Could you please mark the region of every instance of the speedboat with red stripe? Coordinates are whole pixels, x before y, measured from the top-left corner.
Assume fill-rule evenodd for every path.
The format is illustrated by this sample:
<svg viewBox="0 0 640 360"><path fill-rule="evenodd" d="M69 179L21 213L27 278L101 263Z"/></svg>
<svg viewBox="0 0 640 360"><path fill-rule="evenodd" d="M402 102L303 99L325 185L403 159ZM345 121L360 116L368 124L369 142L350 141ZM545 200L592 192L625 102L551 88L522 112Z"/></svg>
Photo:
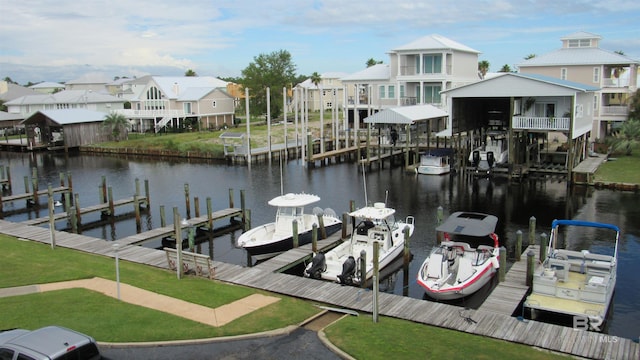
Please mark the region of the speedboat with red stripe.
<svg viewBox="0 0 640 360"><path fill-rule="evenodd" d="M434 247L421 266L417 276L417 283L424 288L427 295L438 300L455 300L473 294L489 282L499 267L499 240L494 231L498 220L496 216L474 212L455 212L442 224L436 228L437 232L443 233L444 240L438 246Z"/></svg>

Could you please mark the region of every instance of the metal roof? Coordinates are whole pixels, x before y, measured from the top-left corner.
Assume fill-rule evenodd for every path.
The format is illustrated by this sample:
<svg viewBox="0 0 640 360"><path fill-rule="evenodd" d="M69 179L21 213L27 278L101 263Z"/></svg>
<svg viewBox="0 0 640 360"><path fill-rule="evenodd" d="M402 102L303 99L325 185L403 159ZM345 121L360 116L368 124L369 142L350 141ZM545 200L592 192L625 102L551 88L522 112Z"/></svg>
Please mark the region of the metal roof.
<svg viewBox="0 0 640 360"><path fill-rule="evenodd" d="M316 195L308 194L300 193L302 194L287 193L287 194L279 196L273 199L268 202L269 205L279 207L301 207L320 201L320 197Z"/></svg>
<svg viewBox="0 0 640 360"><path fill-rule="evenodd" d="M474 53L481 53L481 52L443 36L436 34L423 37L394 49L391 51L404 51L427 50L455 50Z"/></svg>
<svg viewBox="0 0 640 360"><path fill-rule="evenodd" d="M123 103L125 100L111 95L102 93L85 90L66 90L52 94L40 94L23 96L7 102L6 105L24 105L59 104L65 104L110 103Z"/></svg>
<svg viewBox="0 0 640 360"><path fill-rule="evenodd" d="M226 90L227 82L211 76L183 76L179 77L163 76L153 76L152 79L160 88L162 92L167 98L176 99L183 95L189 88L208 88L212 90L216 88L220 88Z"/></svg>
<svg viewBox="0 0 640 360"><path fill-rule="evenodd" d="M563 48L552 52L536 56L517 65L518 67L549 66L572 65L609 65L632 64L640 64L639 61L623 55L598 48Z"/></svg>
<svg viewBox="0 0 640 360"><path fill-rule="evenodd" d="M363 70L344 77L340 80L345 81L369 81L373 80L384 81L390 79L390 70L388 64L377 64Z"/></svg>
<svg viewBox="0 0 640 360"><path fill-rule="evenodd" d="M497 217L493 215L471 212L455 212L448 217L444 222L435 229L438 231L458 235L463 235L481 237L486 236L494 232L498 221Z"/></svg>
<svg viewBox="0 0 640 360"><path fill-rule="evenodd" d="M38 117L43 116L60 125L64 125L95 122L103 122L108 114L101 112L82 109L62 109L60 110L40 110L29 117L22 122L24 124L34 122L30 119L34 119Z"/></svg>
<svg viewBox="0 0 640 360"><path fill-rule="evenodd" d="M432 105L426 104L424 105L405 106L386 109L378 112L364 119L365 123L403 124L412 124L417 121L426 120L435 118L446 117L449 115L447 112Z"/></svg>
<svg viewBox="0 0 640 360"><path fill-rule="evenodd" d="M483 85L492 84L500 84L504 79L511 78L516 78L528 80L554 85L573 90L584 92L596 91L600 88L595 86L568 81L557 78L537 74L517 73L502 73L496 76L470 84L466 84L452 89L443 90L442 93L450 93L454 94L464 89L478 88L479 93L473 96L492 97L498 96L503 98L504 94L487 93L487 88ZM523 94L527 95L527 87L523 85L516 88L505 89L503 86L498 86L496 91L507 92L514 96L519 96Z"/></svg>

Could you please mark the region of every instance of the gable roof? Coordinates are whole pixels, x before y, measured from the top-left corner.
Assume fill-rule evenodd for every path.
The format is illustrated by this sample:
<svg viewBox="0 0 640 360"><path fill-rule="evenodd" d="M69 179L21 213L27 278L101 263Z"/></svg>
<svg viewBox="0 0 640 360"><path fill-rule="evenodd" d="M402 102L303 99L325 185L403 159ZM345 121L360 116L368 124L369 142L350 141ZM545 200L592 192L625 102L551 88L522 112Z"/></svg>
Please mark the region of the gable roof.
<svg viewBox="0 0 640 360"><path fill-rule="evenodd" d="M427 50L454 50L479 54L481 52L443 36L436 34L428 35L391 50L395 52L402 51Z"/></svg>
<svg viewBox="0 0 640 360"><path fill-rule="evenodd" d="M518 67L541 66L579 65L605 65L628 64L640 64L640 62L624 55L597 48L562 48L555 51L529 59L517 65Z"/></svg>
<svg viewBox="0 0 640 360"><path fill-rule="evenodd" d="M0 81L0 101L6 102L28 95L37 95L41 93L26 87L4 81Z"/></svg>
<svg viewBox="0 0 640 360"><path fill-rule="evenodd" d="M211 76L183 76L179 77L165 76L153 76L152 79L160 89L165 96L170 99L178 99L188 88L207 88L211 90L219 88L226 90L227 82Z"/></svg>
<svg viewBox="0 0 640 360"><path fill-rule="evenodd" d="M51 94L45 94L37 93L37 95L28 95L6 102L6 105L29 105L52 104L74 104L97 103L124 103L125 99L120 98L107 94L84 90L66 90Z"/></svg>
<svg viewBox="0 0 640 360"><path fill-rule="evenodd" d="M345 81L362 81L360 80L369 81L384 81L390 79L390 69L388 64L377 64L363 70L344 77L340 80Z"/></svg>
<svg viewBox="0 0 640 360"><path fill-rule="evenodd" d="M583 31L579 31L563 37L562 36L561 40L584 39L601 39L603 38L599 35Z"/></svg>
<svg viewBox="0 0 640 360"><path fill-rule="evenodd" d="M103 122L108 114L101 112L82 109L64 109L60 110L40 110L30 116L21 123L23 124L27 124L35 122L43 117L48 119L57 124L62 125L96 122Z"/></svg>
<svg viewBox="0 0 640 360"><path fill-rule="evenodd" d="M42 83L35 84L29 87L29 88L34 89L52 89L65 88L65 86L66 85L55 82L40 82Z"/></svg>
<svg viewBox="0 0 640 360"><path fill-rule="evenodd" d="M418 121L432 119L434 118L447 117L449 113L432 105L427 104L423 105L404 106L386 109L378 112L364 119L364 123L404 124L412 124Z"/></svg>

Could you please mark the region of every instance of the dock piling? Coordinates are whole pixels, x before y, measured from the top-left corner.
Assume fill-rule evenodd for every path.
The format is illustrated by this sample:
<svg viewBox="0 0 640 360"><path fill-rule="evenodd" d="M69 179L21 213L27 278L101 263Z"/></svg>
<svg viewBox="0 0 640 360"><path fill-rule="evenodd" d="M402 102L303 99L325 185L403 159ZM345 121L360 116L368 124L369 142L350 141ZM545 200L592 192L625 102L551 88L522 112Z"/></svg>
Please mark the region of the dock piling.
<svg viewBox="0 0 640 360"><path fill-rule="evenodd" d="M527 260L526 281L526 285L530 287L532 286L533 280L533 276L535 264L535 253L532 249L527 252Z"/></svg>
<svg viewBox="0 0 640 360"><path fill-rule="evenodd" d="M298 248L299 244L298 224L297 220L294 219L292 222L292 234L293 244L293 248Z"/></svg>
<svg viewBox="0 0 640 360"><path fill-rule="evenodd" d="M326 239L327 237L326 229L325 228L324 223L323 214L318 214L317 216L318 220L318 224L317 227L319 228L320 234L319 234L321 239Z"/></svg>
<svg viewBox="0 0 640 360"><path fill-rule="evenodd" d="M200 217L200 212L199 197L194 197L194 210L195 216L196 218Z"/></svg>
<svg viewBox="0 0 640 360"><path fill-rule="evenodd" d="M502 245L499 249L499 282L504 282L506 277L506 248Z"/></svg>
<svg viewBox="0 0 640 360"><path fill-rule="evenodd" d="M547 235L544 233L543 232L540 236L540 244L539 261L543 263L546 258L547 246Z"/></svg>
<svg viewBox="0 0 640 360"><path fill-rule="evenodd" d="M314 254L317 253L317 249L318 233L318 228L317 224L314 223L312 226L312 251Z"/></svg>
<svg viewBox="0 0 640 360"><path fill-rule="evenodd" d="M189 219L191 218L190 201L189 189L189 185L190 184L186 183L184 185L185 202L186 214L186 218Z"/></svg>
<svg viewBox="0 0 640 360"><path fill-rule="evenodd" d="M54 207L53 192L51 184L49 184L48 187L48 202L49 224L50 235L51 249L55 249L55 228L54 211Z"/></svg>
<svg viewBox="0 0 640 360"><path fill-rule="evenodd" d="M522 242L523 234L521 230L517 230L516 233L515 255L516 262L521 260L522 246Z"/></svg>
<svg viewBox="0 0 640 360"><path fill-rule="evenodd" d="M160 213L160 226L162 227L166 227L165 206L164 208L164 205L161 205L159 209Z"/></svg>
<svg viewBox="0 0 640 360"><path fill-rule="evenodd" d="M529 235L528 244L531 245L535 244L535 240L536 234L535 235L536 229L536 218L533 216L531 216L529 220Z"/></svg>
<svg viewBox="0 0 640 360"><path fill-rule="evenodd" d="M363 250L360 253L360 259L359 257L360 263L360 268L359 266L360 273L359 275L361 280L360 284L362 288L366 288L366 283L365 278L366 280L366 263L367 265L366 258L366 252L367 251Z"/></svg>
<svg viewBox="0 0 640 360"><path fill-rule="evenodd" d="M209 231L211 232L213 231L213 227L212 208L212 199L209 197L206 198L206 202L207 214Z"/></svg>

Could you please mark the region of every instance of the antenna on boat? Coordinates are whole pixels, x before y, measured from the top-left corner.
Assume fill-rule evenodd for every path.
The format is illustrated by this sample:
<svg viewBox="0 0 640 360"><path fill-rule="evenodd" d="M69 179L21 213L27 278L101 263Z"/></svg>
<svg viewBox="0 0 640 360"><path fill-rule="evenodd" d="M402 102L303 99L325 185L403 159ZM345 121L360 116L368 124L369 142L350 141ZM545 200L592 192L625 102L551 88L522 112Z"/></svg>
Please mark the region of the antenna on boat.
<svg viewBox="0 0 640 360"><path fill-rule="evenodd" d="M282 156L282 152L279 153L280 157L280 181L281 195L284 195L283 184L283 167Z"/></svg>
<svg viewBox="0 0 640 360"><path fill-rule="evenodd" d="M365 206L368 206L367 191L366 182L366 178L364 162L362 164L363 182L364 190L365 202Z"/></svg>

